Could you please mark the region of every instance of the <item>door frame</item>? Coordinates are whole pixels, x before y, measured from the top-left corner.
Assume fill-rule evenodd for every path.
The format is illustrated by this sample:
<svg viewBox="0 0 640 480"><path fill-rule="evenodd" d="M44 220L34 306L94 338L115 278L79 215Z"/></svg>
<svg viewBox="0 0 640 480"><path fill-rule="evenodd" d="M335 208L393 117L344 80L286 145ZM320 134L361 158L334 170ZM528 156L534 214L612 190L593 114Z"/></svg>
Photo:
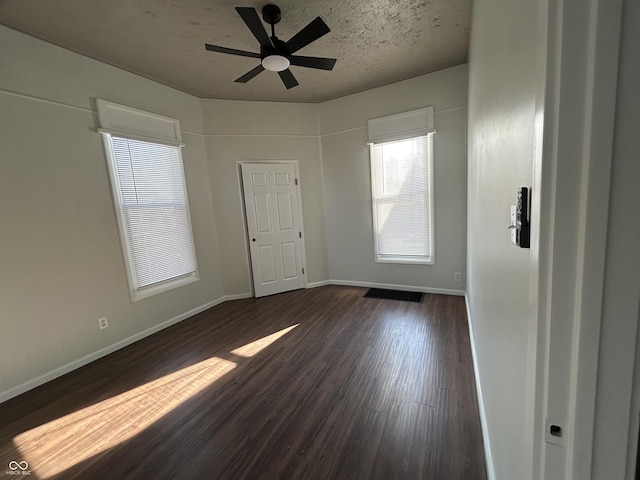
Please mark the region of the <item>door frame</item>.
<svg viewBox="0 0 640 480"><path fill-rule="evenodd" d="M540 266L538 281L538 354L535 393L537 407L534 455L534 479L591 479L605 452L600 420L614 412L612 401L602 398L602 387L597 378L602 367L610 322L603 322L610 210L610 185L612 169L622 0L544 0L539 3L546 22L545 69L543 115L537 115L543 131L542 156L534 166L534 176L539 186L538 250L532 258L539 256ZM552 423L562 427L563 437L554 437L550 432Z"/></svg>
<svg viewBox="0 0 640 480"><path fill-rule="evenodd" d="M303 218L303 205L301 189L301 181L299 169L299 160L283 160L273 159L267 160L262 159L258 160L248 160L236 161L236 168L238 175L239 189L241 201L243 218L243 231L245 242L245 257L249 274L250 284L250 295L255 298L255 291L252 265L247 222L247 215L244 191L242 172L242 164L293 164L297 181L296 190L298 198L298 210L299 230L302 234L300 245L300 250L303 272L302 277L304 290L308 288L307 275L307 264L305 244L306 234L305 234Z"/></svg>

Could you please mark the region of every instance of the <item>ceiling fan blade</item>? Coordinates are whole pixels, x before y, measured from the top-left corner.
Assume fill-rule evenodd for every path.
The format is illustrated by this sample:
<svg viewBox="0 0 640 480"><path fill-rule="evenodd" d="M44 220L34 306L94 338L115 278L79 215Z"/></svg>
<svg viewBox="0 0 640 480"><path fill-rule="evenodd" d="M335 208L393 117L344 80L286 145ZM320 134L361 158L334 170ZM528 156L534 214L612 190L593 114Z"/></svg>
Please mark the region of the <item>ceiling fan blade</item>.
<svg viewBox="0 0 640 480"><path fill-rule="evenodd" d="M300 31L286 43L286 46L289 54L292 54L331 31L330 29L320 17L317 17Z"/></svg>
<svg viewBox="0 0 640 480"><path fill-rule="evenodd" d="M216 52L236 55L255 58L261 58L261 55L258 53L251 52L229 48L206 44L205 45L206 50Z"/></svg>
<svg viewBox="0 0 640 480"><path fill-rule="evenodd" d="M261 64L256 67L248 72L237 79L236 78L235 82L240 83L245 83L247 82L256 76L260 73L265 70L263 66Z"/></svg>
<svg viewBox="0 0 640 480"><path fill-rule="evenodd" d="M297 81L289 69L286 69L286 70L278 72L279 75L286 88L289 89L294 87L298 85Z"/></svg>
<svg viewBox="0 0 640 480"><path fill-rule="evenodd" d="M267 33L262 22L259 17L255 8L249 7L235 7L236 10L262 47L266 48L273 46L268 34Z"/></svg>
<svg viewBox="0 0 640 480"><path fill-rule="evenodd" d="M291 65L293 65L311 68L327 70L332 70L336 62L336 59L302 56L290 56L289 58Z"/></svg>

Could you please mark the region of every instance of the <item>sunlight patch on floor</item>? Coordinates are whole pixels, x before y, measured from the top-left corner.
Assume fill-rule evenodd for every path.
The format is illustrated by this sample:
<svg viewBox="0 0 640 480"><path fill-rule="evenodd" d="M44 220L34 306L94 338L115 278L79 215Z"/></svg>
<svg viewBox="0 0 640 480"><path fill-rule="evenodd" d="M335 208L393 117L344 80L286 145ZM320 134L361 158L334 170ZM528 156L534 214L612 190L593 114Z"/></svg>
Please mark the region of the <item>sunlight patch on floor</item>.
<svg viewBox="0 0 640 480"><path fill-rule="evenodd" d="M272 334L233 350L231 353L243 357L252 357L298 326L300 324L295 324Z"/></svg>
<svg viewBox="0 0 640 480"><path fill-rule="evenodd" d="M27 459L32 470L41 478L48 478L60 473L85 460L135 436L185 401L198 393L235 367L234 363L217 357L213 357L173 373L131 390L52 421L16 436L13 441Z"/></svg>
<svg viewBox="0 0 640 480"><path fill-rule="evenodd" d="M236 367L236 363L217 357L212 357L108 399L54 420L14 437L14 444L28 461L29 467L39 478L46 479L61 473L77 464L132 438L150 426L171 411L199 393ZM298 325L294 325L238 348L231 353L250 358L277 340Z"/></svg>

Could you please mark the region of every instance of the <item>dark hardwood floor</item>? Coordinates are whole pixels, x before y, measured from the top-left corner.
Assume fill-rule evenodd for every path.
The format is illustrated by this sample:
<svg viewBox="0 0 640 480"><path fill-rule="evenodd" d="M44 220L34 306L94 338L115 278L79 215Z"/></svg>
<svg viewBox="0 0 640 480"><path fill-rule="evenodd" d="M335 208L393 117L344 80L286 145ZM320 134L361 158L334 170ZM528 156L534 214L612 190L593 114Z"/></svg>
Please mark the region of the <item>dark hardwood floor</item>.
<svg viewBox="0 0 640 480"><path fill-rule="evenodd" d="M226 302L0 405L0 474L10 462L28 462L32 479L385 479L486 479L483 449L464 302L462 297L426 294L422 304L364 298L365 288L330 286L262 298Z"/></svg>

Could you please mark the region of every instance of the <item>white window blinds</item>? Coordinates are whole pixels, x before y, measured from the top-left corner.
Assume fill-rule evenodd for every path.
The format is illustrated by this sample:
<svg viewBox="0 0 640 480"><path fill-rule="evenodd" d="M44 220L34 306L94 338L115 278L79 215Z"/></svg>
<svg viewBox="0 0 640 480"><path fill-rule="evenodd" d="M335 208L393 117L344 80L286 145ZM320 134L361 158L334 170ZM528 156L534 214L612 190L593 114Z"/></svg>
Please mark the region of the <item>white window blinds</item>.
<svg viewBox="0 0 640 480"><path fill-rule="evenodd" d="M372 195L375 233L376 261L423 263L430 263L432 255L431 208L431 180L430 135L402 140L371 145L372 167Z"/></svg>
<svg viewBox="0 0 640 480"><path fill-rule="evenodd" d="M138 289L193 273L197 270L189 217L188 203L181 156L179 147L152 143L112 136L112 142L122 218L129 244L134 276L134 285Z"/></svg>

